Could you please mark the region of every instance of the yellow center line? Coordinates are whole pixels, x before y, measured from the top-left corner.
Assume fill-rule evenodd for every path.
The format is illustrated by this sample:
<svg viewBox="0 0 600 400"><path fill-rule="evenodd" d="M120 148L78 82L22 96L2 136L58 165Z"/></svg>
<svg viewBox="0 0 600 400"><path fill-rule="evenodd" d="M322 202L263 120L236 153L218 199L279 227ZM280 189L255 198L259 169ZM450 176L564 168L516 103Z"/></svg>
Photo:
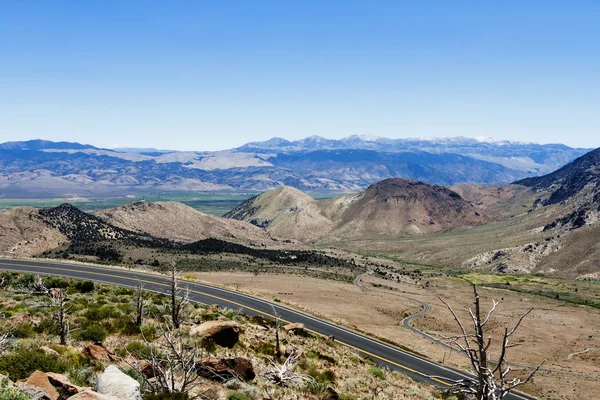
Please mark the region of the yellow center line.
<svg viewBox="0 0 600 400"><path fill-rule="evenodd" d="M450 384L437 378L429 376L421 372L416 370L359 348L352 345L336 339L337 343L398 367L405 370L427 378L431 380L447 386L451 386ZM194 290L190 290L190 292L220 300L255 312L261 315L269 317L273 319L278 319L286 323L292 322L284 319L234 301L218 296ZM112 278L116 278L168 287L168 284L136 278L132 278L125 276L89 271L79 271L89 274L108 277ZM35 268L62 271L73 272L72 269L56 267L32 265ZM26 268L28 265L4 263L0 266L5 265ZM311 329L305 328L309 332L321 337L327 336ZM134 274L134 272L122 271L125 273ZM152 276L142 272L141 275Z"/></svg>

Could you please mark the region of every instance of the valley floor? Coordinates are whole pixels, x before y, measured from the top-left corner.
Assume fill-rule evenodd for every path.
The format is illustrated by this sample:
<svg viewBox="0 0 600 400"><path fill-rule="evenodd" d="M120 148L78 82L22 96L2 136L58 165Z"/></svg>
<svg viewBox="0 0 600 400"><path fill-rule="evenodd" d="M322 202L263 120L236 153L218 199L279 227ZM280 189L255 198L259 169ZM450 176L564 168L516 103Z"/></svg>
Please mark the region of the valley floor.
<svg viewBox="0 0 600 400"><path fill-rule="evenodd" d="M458 311L470 306L472 296L470 287L465 281L457 278L435 277L419 280L408 277L400 282L393 282L370 276L362 278L362 284L369 290L363 291L356 285L313 278L276 274L254 274L239 272L193 273L196 279L250 293L295 306L340 323L408 347L435 360L467 369L467 359L458 354L451 353L443 347L404 327L401 320L422 310L422 306L416 300L429 304L431 309L426 315L415 319L412 325L433 335L458 333L451 316L438 297L445 299ZM509 360L520 365L532 365L546 359L545 367L524 390L543 399L592 399L599 388L600 364L600 309L574 305L535 295L493 288L481 288L483 304L490 306L492 298L501 302L491 327L493 335L499 335L504 326L514 324L517 318L532 306L535 310L525 319L518 335L513 339L521 346L511 352ZM526 370L515 365L514 370L522 376Z"/></svg>

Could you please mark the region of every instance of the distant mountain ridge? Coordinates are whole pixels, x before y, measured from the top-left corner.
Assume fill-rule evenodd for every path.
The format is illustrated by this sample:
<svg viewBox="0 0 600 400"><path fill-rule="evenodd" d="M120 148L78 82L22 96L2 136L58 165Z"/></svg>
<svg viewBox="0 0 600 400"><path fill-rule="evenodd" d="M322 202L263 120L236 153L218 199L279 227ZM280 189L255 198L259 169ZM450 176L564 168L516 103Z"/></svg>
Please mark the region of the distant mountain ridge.
<svg viewBox="0 0 600 400"><path fill-rule="evenodd" d="M137 192L160 191L265 191L282 185L291 186L304 191L348 193L361 190L376 182L393 177L400 177L443 185L471 183L486 184L502 184L552 171L586 153L588 149L574 149L564 145L548 145L464 138L428 139L393 139L359 136L336 140L314 136L298 141L274 138L264 142L252 142L238 148L224 151L173 151L150 149L104 149L86 144L38 140L0 143L0 192L7 197L54 197L71 196L92 197L119 196Z"/></svg>

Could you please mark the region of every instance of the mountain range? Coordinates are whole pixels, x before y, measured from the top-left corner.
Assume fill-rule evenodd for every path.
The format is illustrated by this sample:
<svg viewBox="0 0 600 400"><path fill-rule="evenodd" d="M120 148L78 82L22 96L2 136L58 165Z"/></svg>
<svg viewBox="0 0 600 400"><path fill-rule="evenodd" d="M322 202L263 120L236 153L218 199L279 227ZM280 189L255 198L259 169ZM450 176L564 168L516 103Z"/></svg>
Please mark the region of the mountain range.
<svg viewBox="0 0 600 400"><path fill-rule="evenodd" d="M359 136L336 140L313 136L296 142L275 137L265 142L252 142L237 148L223 151L172 151L147 148L105 149L85 144L39 140L20 142L8 142L0 144L0 191L4 197L62 197L66 196L95 197L120 196L133 193L165 191L262 191L285 185L306 191L344 193L362 190L372 184L388 178L399 177L441 185L473 183L484 184L502 184L551 172L589 151L589 149L573 148L559 144L539 144L466 138L426 139L393 139Z"/></svg>
<svg viewBox="0 0 600 400"><path fill-rule="evenodd" d="M600 149L596 149L551 173L540 177L528 178L508 185L494 186L465 185L449 188L398 178L388 179L369 186L366 190L325 200L317 200L294 188L282 187L268 191L245 201L224 217L245 221L262 228L275 237L294 239L301 242L343 248L347 250L389 253L422 262L504 273L541 273L560 276L597 279L600 275Z"/></svg>
<svg viewBox="0 0 600 400"><path fill-rule="evenodd" d="M222 218L206 215L180 203L156 203L140 202L99 211L94 215L85 214L69 205L49 209L17 208L0 212L0 253L12 255L33 255L51 252L59 257L65 254L59 251L69 244L73 255L122 259L127 252L133 261L147 253L137 248L163 248L167 251L184 251L183 244L190 243L206 252L218 252L223 248L249 253L259 251L245 249L283 249L310 247L343 249L353 252L370 252L398 256L415 262L505 273L541 273L559 276L598 279L600 274L600 149L596 149L549 174L499 186L463 185L447 187L401 178L391 178L369 185L366 189L324 200L317 200L296 188L284 186L269 190L240 204ZM115 248L114 239L121 243Z"/></svg>

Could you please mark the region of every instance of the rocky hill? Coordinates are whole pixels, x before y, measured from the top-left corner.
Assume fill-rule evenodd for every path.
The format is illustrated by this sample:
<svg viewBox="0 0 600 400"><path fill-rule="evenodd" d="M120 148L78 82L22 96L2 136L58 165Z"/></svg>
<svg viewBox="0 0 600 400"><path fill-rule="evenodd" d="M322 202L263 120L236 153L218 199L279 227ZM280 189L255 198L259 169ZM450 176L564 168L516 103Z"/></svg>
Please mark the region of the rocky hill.
<svg viewBox="0 0 600 400"><path fill-rule="evenodd" d="M318 201L295 189L287 187L275 189L248 200L230 212L224 217L247 221L279 236L307 241L336 237L363 237L388 235L397 236L425 234L459 228L466 228L486 221L482 210L478 209L455 192L444 187L398 178L385 180L370 186L365 191L328 200Z"/></svg>
<svg viewBox="0 0 600 400"><path fill-rule="evenodd" d="M44 223L39 216L39 210L27 207L21 207L8 210L0 210L0 256L15 257L26 257L41 253L50 249L58 247L68 242L68 238L58 230L51 227Z"/></svg>
<svg viewBox="0 0 600 400"><path fill-rule="evenodd" d="M223 216L229 219L248 222L258 227L263 228L274 236L278 237L305 240L309 238L328 233L332 229L333 222L322 214L320 203L308 195L292 187L283 186L249 199Z"/></svg>
<svg viewBox="0 0 600 400"><path fill-rule="evenodd" d="M168 239L180 242L193 242L210 238L225 240L257 247L274 246L281 244L275 240L266 232L249 223L211 216L197 211L192 208L181 203L173 202L137 202L110 209L100 210L95 215L108 224L125 229L149 234L155 237Z"/></svg>
<svg viewBox="0 0 600 400"><path fill-rule="evenodd" d="M141 149L112 150L76 143L43 141L11 142L0 144L0 189L4 196L16 198L45 198L71 196L91 197L122 196L133 193L161 191L264 191L284 185L307 191L350 192L361 190L374 183L392 177L401 177L442 185L473 183L484 184L501 184L552 171L586 153L588 149L575 149L562 145L544 145L462 138L436 139L391 139L354 136L340 140L328 140L317 136L294 142L276 139L261 143L251 143L236 149L214 152Z"/></svg>
<svg viewBox="0 0 600 400"><path fill-rule="evenodd" d="M600 148L581 157L552 173L538 178L531 178L516 182L513 186L518 185L528 188L530 195L534 199L533 206L522 219L528 221L530 226L539 226L533 230L539 233L536 238L517 246L501 248L479 254L462 264L467 267L508 272L538 272L573 277L599 277L600 241Z"/></svg>
<svg viewBox="0 0 600 400"><path fill-rule="evenodd" d="M600 149L596 149L550 174L541 177L525 179L515 183L533 188L540 195L541 203L545 206L560 204L569 212L545 227L546 230L561 227L569 229L574 229L597 222L600 218Z"/></svg>

